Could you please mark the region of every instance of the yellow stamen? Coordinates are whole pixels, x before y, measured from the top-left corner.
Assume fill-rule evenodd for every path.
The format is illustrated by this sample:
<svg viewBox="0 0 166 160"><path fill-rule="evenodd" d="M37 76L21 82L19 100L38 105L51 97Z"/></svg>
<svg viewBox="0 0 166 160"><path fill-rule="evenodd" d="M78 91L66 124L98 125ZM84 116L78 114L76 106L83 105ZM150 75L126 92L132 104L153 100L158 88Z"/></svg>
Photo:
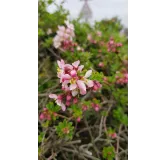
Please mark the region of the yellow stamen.
<svg viewBox="0 0 166 160"><path fill-rule="evenodd" d="M75 84L76 82L76 80L72 78L70 81L71 84Z"/></svg>

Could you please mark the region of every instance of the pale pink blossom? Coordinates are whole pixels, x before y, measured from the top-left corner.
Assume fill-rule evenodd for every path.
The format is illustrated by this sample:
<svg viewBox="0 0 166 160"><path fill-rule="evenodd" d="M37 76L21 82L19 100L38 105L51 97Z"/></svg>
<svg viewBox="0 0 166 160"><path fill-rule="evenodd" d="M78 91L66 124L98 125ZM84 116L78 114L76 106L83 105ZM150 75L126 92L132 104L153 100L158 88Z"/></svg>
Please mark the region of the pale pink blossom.
<svg viewBox="0 0 166 160"><path fill-rule="evenodd" d="M75 36L74 31L74 25L69 23L69 22L66 21L67 28L64 27L66 26L58 26L58 29L57 34L54 38L53 40L53 44L55 48L58 48L62 46L63 42L68 42L72 41L73 37ZM69 43L70 45L73 43Z"/></svg>

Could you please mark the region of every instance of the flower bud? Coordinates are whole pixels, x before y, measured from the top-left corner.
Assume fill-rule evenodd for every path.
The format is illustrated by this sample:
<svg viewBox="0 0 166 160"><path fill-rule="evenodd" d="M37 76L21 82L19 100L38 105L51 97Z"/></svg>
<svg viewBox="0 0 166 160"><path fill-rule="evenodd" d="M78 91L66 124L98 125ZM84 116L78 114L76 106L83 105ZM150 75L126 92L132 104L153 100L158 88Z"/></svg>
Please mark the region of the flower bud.
<svg viewBox="0 0 166 160"><path fill-rule="evenodd" d="M81 118L79 116L77 119L77 122L80 122L81 120Z"/></svg>
<svg viewBox="0 0 166 160"><path fill-rule="evenodd" d="M39 118L41 119L39 120L43 120L45 117L43 113L41 113Z"/></svg>
<svg viewBox="0 0 166 160"><path fill-rule="evenodd" d="M75 70L72 70L70 73L71 76L74 77L78 74L77 73Z"/></svg>
<svg viewBox="0 0 166 160"><path fill-rule="evenodd" d="M70 106L70 101L66 101L66 106Z"/></svg>
<svg viewBox="0 0 166 160"><path fill-rule="evenodd" d="M104 66L103 62L101 62L97 65L100 67L104 67Z"/></svg>
<svg viewBox="0 0 166 160"><path fill-rule="evenodd" d="M66 100L67 98L67 101L71 100L72 96L71 95L67 95Z"/></svg>
<svg viewBox="0 0 166 160"><path fill-rule="evenodd" d="M78 101L78 99L76 98L75 99L74 97L73 102L75 105Z"/></svg>

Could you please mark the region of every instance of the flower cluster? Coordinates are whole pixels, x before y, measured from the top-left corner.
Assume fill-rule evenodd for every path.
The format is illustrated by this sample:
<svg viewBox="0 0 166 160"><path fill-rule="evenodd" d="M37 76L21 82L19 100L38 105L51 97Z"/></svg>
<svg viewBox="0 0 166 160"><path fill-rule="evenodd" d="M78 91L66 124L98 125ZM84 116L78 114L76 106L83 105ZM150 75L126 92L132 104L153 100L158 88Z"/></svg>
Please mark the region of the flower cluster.
<svg viewBox="0 0 166 160"><path fill-rule="evenodd" d="M55 35L53 42L54 40L54 47L57 48L61 47L61 46L63 47L64 45L65 48L70 46L71 44L72 46L72 40L75 35L74 32L74 25L69 23L68 21L65 21L65 23L67 27L63 26L58 26L58 29L56 37Z"/></svg>
<svg viewBox="0 0 166 160"><path fill-rule="evenodd" d="M108 47L107 51L110 52L110 51L115 53L119 53L118 48L121 47L122 47L122 43L116 43L112 37L111 37L107 45L107 49Z"/></svg>
<svg viewBox="0 0 166 160"><path fill-rule="evenodd" d="M89 79L92 73L92 70L88 70L83 76L84 70L83 72L84 65L80 65L79 66L80 62L79 60L71 64L65 64L65 63L62 59L61 61L57 61L58 64L57 73L58 78L60 78L60 82L62 85L62 89L64 92L64 94L58 95L54 94L50 94L49 97L53 99L54 99L57 104L57 105L61 106L62 110L64 111L66 110L66 106L70 106L71 103L76 103L78 102L78 98L76 96L80 94L80 95L84 95L88 92L86 91L92 89L90 90L97 91L100 87L101 89L101 85L98 81L92 80Z"/></svg>
<svg viewBox="0 0 166 160"><path fill-rule="evenodd" d="M42 112L43 113L41 113L39 118L41 119L39 120L45 120L43 119L50 120L51 120L51 117L56 117L57 115L58 114L54 112L50 112L47 108L44 108Z"/></svg>
<svg viewBox="0 0 166 160"><path fill-rule="evenodd" d="M122 84L127 84L128 82L128 74L126 70L124 70L124 72L123 70L121 74L118 70L116 73L115 79L116 77L116 83L119 84L124 85ZM121 75L122 75L122 76L121 77Z"/></svg>

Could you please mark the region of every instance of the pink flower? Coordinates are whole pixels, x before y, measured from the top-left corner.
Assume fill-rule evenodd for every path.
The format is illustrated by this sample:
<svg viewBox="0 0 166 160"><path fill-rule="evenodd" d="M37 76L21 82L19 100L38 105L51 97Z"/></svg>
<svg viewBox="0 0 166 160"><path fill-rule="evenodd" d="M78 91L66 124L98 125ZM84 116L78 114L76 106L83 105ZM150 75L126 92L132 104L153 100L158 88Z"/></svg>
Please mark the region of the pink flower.
<svg viewBox="0 0 166 160"><path fill-rule="evenodd" d="M77 78L77 71L80 71L81 72L84 66L83 65L79 66L80 62L79 60L75 62L74 62L68 71L71 74L69 75L70 74L65 74L65 72L62 74L61 79L62 85L65 90L69 88L69 89L72 93L73 96L76 96L78 94L78 90L79 90L81 95L85 95L86 93L86 84L89 87L93 87L93 81L88 79L87 78L92 74L92 70L87 71L85 75L85 76L80 79L79 78L78 76ZM67 64L63 65L66 67ZM74 70L73 68L74 66Z"/></svg>
<svg viewBox="0 0 166 160"><path fill-rule="evenodd" d="M102 62L101 62L97 65L100 67L104 67L104 63Z"/></svg>
<svg viewBox="0 0 166 160"><path fill-rule="evenodd" d="M43 113L41 113L39 118L40 118L42 121L45 117Z"/></svg>
<svg viewBox="0 0 166 160"><path fill-rule="evenodd" d="M62 110L65 111L66 109L66 107L62 101L62 97L60 96L58 96L54 94L50 94L49 97L53 99L54 99L57 104L57 105L61 106Z"/></svg>
<svg viewBox="0 0 166 160"><path fill-rule="evenodd" d="M97 112L98 112L100 108L99 104L92 103L91 106L92 104L93 109Z"/></svg>
<svg viewBox="0 0 166 160"><path fill-rule="evenodd" d="M81 120L81 118L79 116L77 119L77 122L80 122Z"/></svg>
<svg viewBox="0 0 166 160"><path fill-rule="evenodd" d="M93 86L93 90L96 91L101 88L101 84L97 81L93 81L94 85Z"/></svg>
<svg viewBox="0 0 166 160"><path fill-rule="evenodd" d="M53 42L54 47L57 48L61 47L64 43L62 43L66 41L67 42L69 42L69 47L68 44L66 44L68 43L64 44L68 46L64 46L62 47L69 48L70 48L71 45L72 47L72 42L71 44L72 39L75 35L74 32L74 28L73 24L71 24L67 21L65 21L65 22L67 26L67 28L66 28L63 26L58 26L58 28L57 35L54 37Z"/></svg>
<svg viewBox="0 0 166 160"><path fill-rule="evenodd" d="M117 138L117 134L115 133L110 133L109 136L113 139Z"/></svg>
<svg viewBox="0 0 166 160"><path fill-rule="evenodd" d="M125 69L120 72L118 70L116 73L115 79L116 77L116 83L119 84L124 85L122 84L127 84L128 82L128 74L126 70ZM122 76L120 76L118 75L122 74Z"/></svg>
<svg viewBox="0 0 166 160"><path fill-rule="evenodd" d="M99 111L99 107L95 107L95 109L94 107L95 111Z"/></svg>

